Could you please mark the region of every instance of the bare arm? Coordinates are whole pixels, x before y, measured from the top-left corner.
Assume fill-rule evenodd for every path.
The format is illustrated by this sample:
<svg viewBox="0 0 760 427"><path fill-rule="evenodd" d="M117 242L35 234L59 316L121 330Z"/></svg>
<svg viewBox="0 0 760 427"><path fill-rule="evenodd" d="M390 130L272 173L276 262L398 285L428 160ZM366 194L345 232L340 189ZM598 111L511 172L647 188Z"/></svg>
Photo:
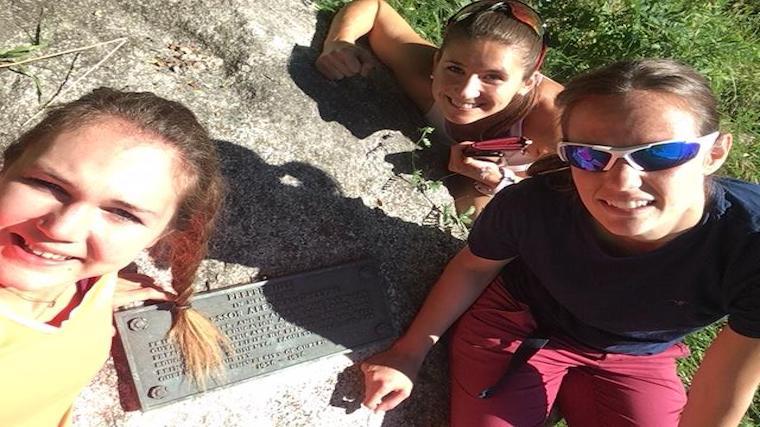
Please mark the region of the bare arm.
<svg viewBox="0 0 760 427"><path fill-rule="evenodd" d="M478 257L466 247L451 260L434 286L408 330L389 350L374 357L362 365L365 376L365 392L364 405L373 410L390 410L408 397L418 370L429 350L461 314L473 303L502 268L509 260L490 260Z"/></svg>
<svg viewBox="0 0 760 427"><path fill-rule="evenodd" d="M707 351L700 367L695 376L688 396L688 400L679 425L683 427L721 427L736 426L746 411L760 383L760 339L746 337L738 334L726 326Z"/></svg>
<svg viewBox="0 0 760 427"><path fill-rule="evenodd" d="M380 5L379 0L356 0L346 5L337 13L333 19L324 43L326 45L333 42L342 41L350 43L354 43L361 37L369 33L375 25Z"/></svg>
<svg viewBox="0 0 760 427"><path fill-rule="evenodd" d="M403 18L383 0L356 0L346 6L337 13L332 22L323 46L323 50L316 63L317 69L328 78L335 80L359 74L366 76L374 65L373 55L356 45L356 40L367 34L372 50L379 60L391 69L403 88L416 104L425 112L432 104L432 97L430 93L430 76L434 54L437 50L433 44L419 36Z"/></svg>

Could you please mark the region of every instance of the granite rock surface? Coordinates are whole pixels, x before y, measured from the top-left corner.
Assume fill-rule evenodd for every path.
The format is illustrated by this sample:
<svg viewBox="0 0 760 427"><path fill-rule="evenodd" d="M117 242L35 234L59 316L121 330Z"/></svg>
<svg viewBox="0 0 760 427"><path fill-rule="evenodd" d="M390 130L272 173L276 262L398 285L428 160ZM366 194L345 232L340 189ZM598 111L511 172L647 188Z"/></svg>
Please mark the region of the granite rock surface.
<svg viewBox="0 0 760 427"><path fill-rule="evenodd" d="M445 188L421 193L410 173L420 168L429 179L444 176L440 154L423 153L412 163L422 119L383 69L368 77L333 83L322 78L312 65L329 18L311 3L294 0L271 2L259 0L120 0L22 1L0 0L0 50L29 43L38 26L45 46L34 55L49 54L125 38L120 48L118 41L67 54L0 71L1 119L0 142L4 147L39 117L38 112L52 97L54 102L72 100L99 86L152 92L187 104L208 127L219 148L230 192L223 218L198 281L198 288L214 288L296 273L364 258L374 259L379 266L398 334L408 323L447 259L462 246L461 234L440 228L440 208L452 202ZM384 348L385 342L344 355L335 355L143 413L132 409L124 392L128 379L118 376L112 359L75 403L75 426L437 426L446 424L447 396L445 349L437 348L424 366L412 398L396 410L380 416L359 407L361 396L360 374L354 363Z"/></svg>

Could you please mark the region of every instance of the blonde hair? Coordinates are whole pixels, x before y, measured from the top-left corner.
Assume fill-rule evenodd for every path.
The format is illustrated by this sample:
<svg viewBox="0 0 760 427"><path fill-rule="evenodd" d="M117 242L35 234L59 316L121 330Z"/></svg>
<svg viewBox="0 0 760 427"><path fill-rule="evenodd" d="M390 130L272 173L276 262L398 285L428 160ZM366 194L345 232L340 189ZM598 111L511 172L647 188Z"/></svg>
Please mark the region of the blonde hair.
<svg viewBox="0 0 760 427"><path fill-rule="evenodd" d="M206 380L223 372L224 352L232 350L228 340L211 321L189 306L194 290L193 284L199 265L206 255L208 243L223 199L224 186L220 171L218 156L206 130L191 111L180 103L167 100L149 92L123 92L107 88L98 88L75 101L55 107L35 126L20 136L3 154L5 169L17 160L27 149L50 140L57 134L109 117L125 120L142 130L158 136L176 151L181 167L183 187L175 215L170 225L170 231L151 251L157 262L171 266L173 288L177 294L170 337L178 346L183 356L188 374L201 388L205 388Z"/></svg>

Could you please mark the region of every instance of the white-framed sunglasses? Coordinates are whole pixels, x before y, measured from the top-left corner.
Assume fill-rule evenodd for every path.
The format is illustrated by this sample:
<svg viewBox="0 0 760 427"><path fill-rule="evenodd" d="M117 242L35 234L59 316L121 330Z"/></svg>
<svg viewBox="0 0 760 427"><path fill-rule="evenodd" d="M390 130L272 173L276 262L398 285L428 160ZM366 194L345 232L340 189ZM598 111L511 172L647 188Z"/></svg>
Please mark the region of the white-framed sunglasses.
<svg viewBox="0 0 760 427"><path fill-rule="evenodd" d="M717 131L691 140L675 139L656 142L629 147L614 147L602 145L578 143L567 141L561 141L558 145L558 154L561 159L572 166L586 171L597 172L607 171L612 168L616 161L621 158L625 159L634 169L641 171L658 171L681 165L696 157L702 146L710 146L717 140L719 133Z"/></svg>

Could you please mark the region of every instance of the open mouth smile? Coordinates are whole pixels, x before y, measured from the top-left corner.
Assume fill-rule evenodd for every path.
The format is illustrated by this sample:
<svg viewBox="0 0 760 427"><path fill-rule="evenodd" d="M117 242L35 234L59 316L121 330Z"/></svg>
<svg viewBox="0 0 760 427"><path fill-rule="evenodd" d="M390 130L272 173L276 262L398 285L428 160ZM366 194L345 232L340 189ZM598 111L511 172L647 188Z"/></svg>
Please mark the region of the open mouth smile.
<svg viewBox="0 0 760 427"><path fill-rule="evenodd" d="M620 210L629 210L627 211L635 210L654 205L654 200L633 200L623 201L605 200L601 200L602 203L610 207Z"/></svg>
<svg viewBox="0 0 760 427"><path fill-rule="evenodd" d="M478 108L482 105L481 103L473 102L461 102L457 101L450 97L446 97L450 104L456 108L462 110L470 110Z"/></svg>
<svg viewBox="0 0 760 427"><path fill-rule="evenodd" d="M66 261L76 258L73 257L57 253L47 251L33 244L29 244L24 238L14 233L12 236L15 243L22 249L26 252L49 261Z"/></svg>

